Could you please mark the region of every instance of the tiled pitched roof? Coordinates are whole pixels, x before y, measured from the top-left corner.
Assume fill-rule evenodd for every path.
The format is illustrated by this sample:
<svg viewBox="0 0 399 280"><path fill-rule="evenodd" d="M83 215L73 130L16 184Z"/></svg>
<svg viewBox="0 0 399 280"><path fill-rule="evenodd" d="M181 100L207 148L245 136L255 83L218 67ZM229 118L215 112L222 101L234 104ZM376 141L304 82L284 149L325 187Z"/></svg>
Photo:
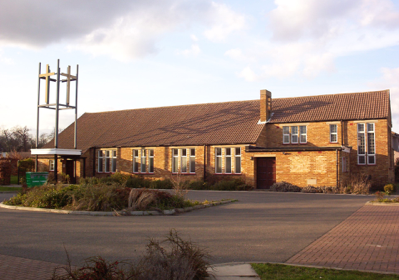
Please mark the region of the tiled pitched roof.
<svg viewBox="0 0 399 280"><path fill-rule="evenodd" d="M132 147L136 146L185 145L228 144L255 143L265 124L257 124L259 119L259 100L246 101L204 104L116 111L96 113L86 113L78 119L78 148L84 150L93 147ZM59 148L73 148L73 124L59 134ZM45 146L53 148L53 141Z"/></svg>
<svg viewBox="0 0 399 280"><path fill-rule="evenodd" d="M273 114L269 123L304 122L342 120L355 120L372 119L389 118L390 110L389 90L382 90L384 91L364 92L356 93L338 94L311 96L292 98L273 99L272 108Z"/></svg>
<svg viewBox="0 0 399 280"><path fill-rule="evenodd" d="M171 146L216 144L250 144L256 142L265 124L258 124L259 118L259 99L250 101L244 101L190 105L93 113L86 113L78 119L78 148L84 150L93 147L114 147L155 146L164 145ZM388 118L390 114L389 107L389 90L382 91L287 98L277 98L273 99L272 109L273 113L270 123L303 122L340 120L374 119ZM73 123L59 135L59 148L73 148ZM53 141L45 146L53 148Z"/></svg>

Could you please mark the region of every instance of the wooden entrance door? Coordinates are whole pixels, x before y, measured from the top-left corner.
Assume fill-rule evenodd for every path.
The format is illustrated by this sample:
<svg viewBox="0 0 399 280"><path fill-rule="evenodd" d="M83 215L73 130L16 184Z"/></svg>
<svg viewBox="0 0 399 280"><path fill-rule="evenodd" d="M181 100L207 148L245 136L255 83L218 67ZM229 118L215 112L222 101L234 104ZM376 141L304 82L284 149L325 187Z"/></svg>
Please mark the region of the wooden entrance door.
<svg viewBox="0 0 399 280"><path fill-rule="evenodd" d="M76 183L74 171L74 161L72 160L66 160L66 174L69 175L70 181L70 183L74 184L75 183Z"/></svg>
<svg viewBox="0 0 399 280"><path fill-rule="evenodd" d="M276 181L276 159L271 157L263 158L259 157L261 158L257 158L257 188L260 189L269 189Z"/></svg>

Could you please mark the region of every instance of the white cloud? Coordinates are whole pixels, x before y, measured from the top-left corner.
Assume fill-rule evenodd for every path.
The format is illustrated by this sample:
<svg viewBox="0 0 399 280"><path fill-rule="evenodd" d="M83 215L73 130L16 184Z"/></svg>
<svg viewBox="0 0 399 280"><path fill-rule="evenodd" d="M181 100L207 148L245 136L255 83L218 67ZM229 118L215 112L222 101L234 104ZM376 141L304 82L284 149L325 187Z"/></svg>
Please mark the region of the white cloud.
<svg viewBox="0 0 399 280"><path fill-rule="evenodd" d="M249 65L254 69L261 69L257 75L264 78L271 77L283 78L295 75L312 78L324 72L331 72L335 70L334 62L336 58L346 56L356 52L374 50L399 45L399 9L389 0L354 0L350 1L340 0L305 0L301 1L291 0L275 0L276 8L268 14L271 37L258 43L255 51L253 46L249 49L231 50L225 53L230 57L245 62L245 67ZM258 53L258 59L253 61L251 54Z"/></svg>
<svg viewBox="0 0 399 280"><path fill-rule="evenodd" d="M12 65L14 64L14 60L12 58L8 57L7 58L4 54L4 51L0 49L0 63L8 65Z"/></svg>
<svg viewBox="0 0 399 280"><path fill-rule="evenodd" d="M185 56L196 56L200 54L201 52L201 50L198 44L192 44L190 49L183 50L183 51L177 53L184 55Z"/></svg>
<svg viewBox="0 0 399 280"><path fill-rule="evenodd" d="M55 0L50 2L43 0L21 0L4 3L0 12L0 46L18 46L24 48L43 48L49 45L60 43L67 46L69 50L77 50L89 53L93 55L106 55L119 60L124 61L158 52L158 43L166 33L185 31L194 25L199 25L202 30L206 29L205 34L210 40L217 41L225 39L231 33L242 28L244 21L244 17L223 4L218 4L209 0L160 0L148 1L144 0L126 1L99 0L95 2L74 0L67 1ZM190 51L194 54L198 54L200 50L198 45L193 45ZM192 41L198 41L196 35L191 35Z"/></svg>
<svg viewBox="0 0 399 280"><path fill-rule="evenodd" d="M254 81L258 80L259 78L255 73L250 67L246 67L237 75L240 77L244 78L246 80L251 82Z"/></svg>
<svg viewBox="0 0 399 280"><path fill-rule="evenodd" d="M210 18L213 26L209 29L204 32L204 35L210 40L215 42L224 41L231 33L242 30L246 27L246 21L245 16L234 11L227 6L223 4L219 4L212 1L212 14Z"/></svg>
<svg viewBox="0 0 399 280"><path fill-rule="evenodd" d="M189 36L191 37L190 38L195 42L199 41L198 40L198 38L193 34Z"/></svg>
<svg viewBox="0 0 399 280"><path fill-rule="evenodd" d="M369 83L369 87L373 89L390 89L391 104L393 128L395 132L399 132L399 68L381 68L382 77L374 81Z"/></svg>

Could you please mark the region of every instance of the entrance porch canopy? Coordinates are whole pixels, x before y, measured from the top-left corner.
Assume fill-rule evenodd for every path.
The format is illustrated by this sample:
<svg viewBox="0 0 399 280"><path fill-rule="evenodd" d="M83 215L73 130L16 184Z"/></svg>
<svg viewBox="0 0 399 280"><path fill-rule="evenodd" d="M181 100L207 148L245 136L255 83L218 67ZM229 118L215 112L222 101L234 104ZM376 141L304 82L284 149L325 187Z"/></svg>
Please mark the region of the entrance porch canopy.
<svg viewBox="0 0 399 280"><path fill-rule="evenodd" d="M51 148L46 148L42 149L31 149L31 154L34 155L51 155L70 156L81 156L82 152L82 150L76 149L69 149Z"/></svg>

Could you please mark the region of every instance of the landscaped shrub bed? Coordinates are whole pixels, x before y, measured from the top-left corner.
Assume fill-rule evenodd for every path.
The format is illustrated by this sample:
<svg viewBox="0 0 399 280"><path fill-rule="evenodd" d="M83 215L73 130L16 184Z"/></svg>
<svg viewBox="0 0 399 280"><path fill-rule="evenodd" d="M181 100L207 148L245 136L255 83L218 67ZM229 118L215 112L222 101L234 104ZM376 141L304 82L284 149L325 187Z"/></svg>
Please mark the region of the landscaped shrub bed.
<svg viewBox="0 0 399 280"><path fill-rule="evenodd" d="M198 204L198 202L192 202L179 195L169 193L164 191L144 189L132 189L116 183L107 184L103 183L96 184L87 183L79 185L71 185L67 186L59 185L49 185L31 188L25 193L20 193L8 200L3 204L18 206L57 209L92 211L117 211L126 209L135 210L145 210L158 209L162 210L169 209L188 207Z"/></svg>

